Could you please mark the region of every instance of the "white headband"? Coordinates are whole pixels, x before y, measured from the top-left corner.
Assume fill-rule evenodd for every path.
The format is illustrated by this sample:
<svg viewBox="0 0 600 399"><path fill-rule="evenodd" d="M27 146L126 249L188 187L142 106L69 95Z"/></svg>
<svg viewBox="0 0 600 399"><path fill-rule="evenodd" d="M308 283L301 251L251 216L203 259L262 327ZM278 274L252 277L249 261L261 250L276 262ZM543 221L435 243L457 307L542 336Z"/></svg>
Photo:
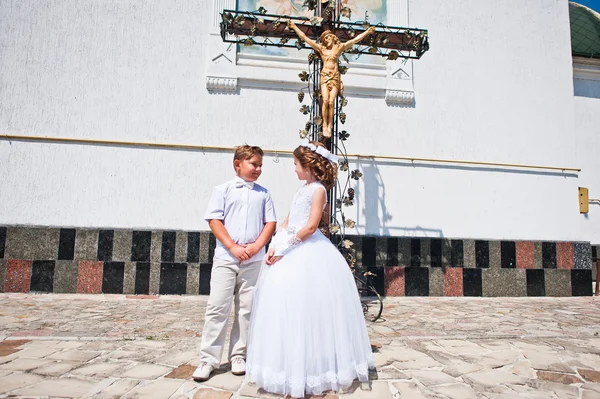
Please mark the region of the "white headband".
<svg viewBox="0 0 600 399"><path fill-rule="evenodd" d="M322 156L331 162L336 163L336 165L339 161L339 157L338 156L333 154L328 150L325 148L321 146L314 146L316 145L309 143L311 142L301 142L300 145L308 148L312 151Z"/></svg>

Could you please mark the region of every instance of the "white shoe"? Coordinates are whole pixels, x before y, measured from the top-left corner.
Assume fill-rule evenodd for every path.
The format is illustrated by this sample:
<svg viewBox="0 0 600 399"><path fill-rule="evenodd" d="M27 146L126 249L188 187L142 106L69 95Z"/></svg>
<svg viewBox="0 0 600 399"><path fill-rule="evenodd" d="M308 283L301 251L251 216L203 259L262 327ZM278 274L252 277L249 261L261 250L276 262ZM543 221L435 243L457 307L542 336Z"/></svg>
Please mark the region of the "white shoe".
<svg viewBox="0 0 600 399"><path fill-rule="evenodd" d="M246 372L246 363L244 358L240 356L237 356L232 358L231 363L231 370L232 374L237 375L244 375Z"/></svg>
<svg viewBox="0 0 600 399"><path fill-rule="evenodd" d="M213 366L206 362L201 362L200 364L194 372L192 376L193 379L200 382L205 381L209 379L210 375L214 370Z"/></svg>

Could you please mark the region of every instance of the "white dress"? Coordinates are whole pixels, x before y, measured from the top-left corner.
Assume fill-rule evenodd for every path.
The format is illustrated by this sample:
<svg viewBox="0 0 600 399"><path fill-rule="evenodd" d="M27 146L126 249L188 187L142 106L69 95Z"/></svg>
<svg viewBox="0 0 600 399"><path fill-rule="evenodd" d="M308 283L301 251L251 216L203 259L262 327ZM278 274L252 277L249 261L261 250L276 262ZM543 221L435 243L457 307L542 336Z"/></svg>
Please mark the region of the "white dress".
<svg viewBox="0 0 600 399"><path fill-rule="evenodd" d="M246 378L266 391L301 398L308 394L320 394L325 391L336 391L350 386L354 380L368 381L368 368L373 367L373 357L360 301L354 279L347 263L336 247L318 229L314 234L298 245L294 246L277 262L271 266L263 264L255 292L248 342L246 370ZM287 231L279 232L272 242L281 241L281 234L293 235L308 222L314 190L325 189L319 182L303 186L295 195L289 216Z"/></svg>

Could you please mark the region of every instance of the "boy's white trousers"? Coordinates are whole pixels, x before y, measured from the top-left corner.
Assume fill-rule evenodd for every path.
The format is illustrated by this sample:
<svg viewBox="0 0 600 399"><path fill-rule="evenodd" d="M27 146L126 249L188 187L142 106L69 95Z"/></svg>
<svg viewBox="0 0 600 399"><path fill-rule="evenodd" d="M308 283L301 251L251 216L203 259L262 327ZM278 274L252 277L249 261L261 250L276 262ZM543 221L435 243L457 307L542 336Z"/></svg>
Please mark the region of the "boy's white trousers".
<svg viewBox="0 0 600 399"><path fill-rule="evenodd" d="M228 356L229 360L236 356L242 356L245 360L247 339L254 289L256 285L263 260L240 265L239 261L234 261L214 259L211 272L210 293L207 305L200 349L200 360L208 363L217 369L220 365L225 341L227 324L231 309L232 299L234 304L234 320L230 337L230 342Z"/></svg>

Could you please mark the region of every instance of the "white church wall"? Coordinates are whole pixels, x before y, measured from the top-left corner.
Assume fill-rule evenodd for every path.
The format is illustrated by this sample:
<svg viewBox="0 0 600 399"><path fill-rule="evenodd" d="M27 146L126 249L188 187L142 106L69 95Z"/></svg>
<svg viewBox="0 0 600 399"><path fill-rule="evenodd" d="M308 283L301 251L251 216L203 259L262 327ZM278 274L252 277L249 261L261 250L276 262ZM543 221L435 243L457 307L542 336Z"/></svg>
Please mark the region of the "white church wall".
<svg viewBox="0 0 600 399"><path fill-rule="evenodd" d="M577 58L574 61L574 85L575 99L574 103L576 140L578 149L577 155L582 159L582 172L579 179L580 186L589 188L589 198L600 199L600 61ZM582 236L590 237L590 241L594 244L600 243L600 202L594 201L589 204L589 213L580 216L580 232Z"/></svg>
<svg viewBox="0 0 600 399"><path fill-rule="evenodd" d="M212 2L168 2L108 1L101 3L83 3L72 0L44 4L24 0L1 3L0 66L0 134L224 146L246 142L270 149L293 149L306 117L299 113L295 91L278 90L276 82L271 82L272 91L242 87L235 94L210 94L205 87ZM559 0L481 2L465 0L452 2L422 1L410 3L409 25L429 29L431 50L414 63L415 106L405 108L388 106L382 97L350 97L347 111L348 151L353 153L574 167L582 167L591 152L578 153L572 132L579 113L574 103L567 3ZM232 176L231 153L102 146L53 144L0 140L0 224L200 230L208 229L201 217L212 187ZM358 222L352 233L502 239L592 240L597 230L581 229L576 190L581 183L577 175L497 167L360 161L352 163L366 175L357 185L357 206L347 208L347 216ZM290 158L268 156L260 182L272 190L280 220L284 218L297 185Z"/></svg>

